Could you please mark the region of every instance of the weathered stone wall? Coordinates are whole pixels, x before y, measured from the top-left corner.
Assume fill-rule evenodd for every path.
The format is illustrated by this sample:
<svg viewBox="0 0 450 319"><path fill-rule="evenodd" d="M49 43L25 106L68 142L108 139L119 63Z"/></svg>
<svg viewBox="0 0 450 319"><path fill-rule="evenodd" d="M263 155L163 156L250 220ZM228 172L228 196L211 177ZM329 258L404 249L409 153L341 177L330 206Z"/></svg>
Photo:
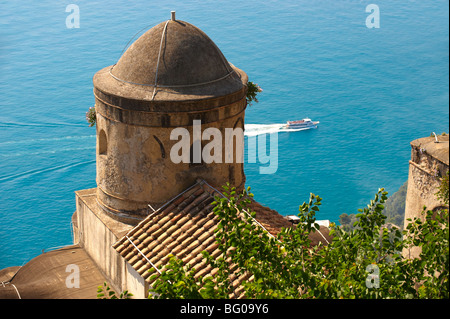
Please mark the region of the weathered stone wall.
<svg viewBox="0 0 450 319"><path fill-rule="evenodd" d="M127 49L116 64L99 70L93 78L97 127L97 182L98 202L112 217L125 223L134 224L150 213L149 204L155 209L195 183L197 178L202 178L212 185L219 188L228 182L239 190L245 187L243 161L203 163L196 165L192 163L175 163L170 156L171 149L179 141L170 139L171 133L175 128L184 128L189 132L190 146L193 140L193 120L201 120L201 131L210 128L216 128L222 133L222 158L230 149L225 143L225 129L244 128L248 75L228 62L217 46L203 31L185 21L171 20L156 25L141 36ZM242 154L244 145L242 136L241 146ZM202 146L209 143L202 141Z"/></svg>
<svg viewBox="0 0 450 319"><path fill-rule="evenodd" d="M438 136L438 143L436 143L435 137L428 137L415 140L411 143L411 159L409 162L409 168L408 185L405 208L405 229L408 224L407 219L422 218L422 213L424 206L428 210L436 210L444 205L436 197L441 178L446 175L449 169L449 140L448 136ZM418 256L421 250L417 247L412 248L404 251L404 255L412 258Z"/></svg>
<svg viewBox="0 0 450 319"><path fill-rule="evenodd" d="M225 163L225 153L231 149L225 146L225 129L244 128L244 115L246 104L245 97L241 97L239 101L223 107L217 121L217 113L213 111L204 113L199 119L203 118L201 128L202 133L206 128L217 128L222 134L222 163L204 163L200 165L192 165L192 163L174 163L170 156L171 148L180 141L170 139L171 131L177 127L164 125L156 126L147 126L124 123L113 117L109 117L107 110L114 107L104 105L100 100L96 100L97 116L97 186L99 203L110 211L112 216L124 222L135 224L148 213L148 204L157 208L185 189L194 184L197 178L203 178L213 185L219 188L228 182L239 189L243 189L245 185L244 163L235 160L231 163ZM177 114L166 114L171 123L176 123L189 132L191 146L193 138L193 124L192 120L196 118L191 112L181 112ZM237 151L235 143L233 149L234 157ZM204 140L201 144L205 145L210 142ZM184 122L179 120L185 116ZM242 137L242 153L243 151L243 135Z"/></svg>
<svg viewBox="0 0 450 319"><path fill-rule="evenodd" d="M96 201L96 189L89 189L76 192L76 202L77 210L74 214L73 219L75 219L74 226L74 238L78 240L75 244L79 244L88 254L94 261L105 277L109 278L109 285L119 292L127 289L127 279L125 262L120 256L111 246L131 228L131 226L119 222L111 218L101 210Z"/></svg>
<svg viewBox="0 0 450 319"><path fill-rule="evenodd" d="M116 64L98 71L93 78L96 115L97 145L96 154L97 188L76 192L77 208L73 218L74 237L90 256L109 280L109 284L118 292L128 289L138 297L145 297L148 286L111 246L135 225L150 213L149 204L156 209L195 183L198 178L206 179L211 185L219 188L228 182L239 190L245 188L245 179L243 161L243 135L242 140L242 161L202 163L177 163L172 160L170 154L172 147L180 141L170 139L171 133L175 128L184 128L189 132L190 146L193 140L193 120L201 120L201 132L208 128L218 129L222 136L222 156L223 160L230 146L225 144L226 129L244 128L248 76L229 63L214 43L199 29L185 22L176 20L162 23L148 31L132 44ZM233 145L233 154L237 153L237 145Z"/></svg>

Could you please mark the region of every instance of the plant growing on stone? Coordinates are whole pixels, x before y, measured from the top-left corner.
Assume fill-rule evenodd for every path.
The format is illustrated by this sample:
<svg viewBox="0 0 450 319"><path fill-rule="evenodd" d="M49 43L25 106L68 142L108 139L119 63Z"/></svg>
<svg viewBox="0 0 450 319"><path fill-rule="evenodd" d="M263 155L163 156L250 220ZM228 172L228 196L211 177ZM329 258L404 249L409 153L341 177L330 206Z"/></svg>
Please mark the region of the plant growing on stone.
<svg viewBox="0 0 450 319"><path fill-rule="evenodd" d="M102 286L98 286L97 293L97 299L130 299L133 295L134 294L128 292L127 290L123 291L118 297L115 292L115 291L112 290L106 282L104 282Z"/></svg>
<svg viewBox="0 0 450 319"><path fill-rule="evenodd" d="M448 206L449 204L449 171L447 171L447 173L441 178L441 182L437 192L436 195L437 199L441 200L442 202Z"/></svg>
<svg viewBox="0 0 450 319"><path fill-rule="evenodd" d="M88 111L86 113L86 119L89 124L89 127L91 127L95 125L96 123L96 116L95 107L90 107Z"/></svg>
<svg viewBox="0 0 450 319"><path fill-rule="evenodd" d="M247 86L247 96L246 94L247 103L250 107L252 104L252 102L259 102L256 96L257 96L257 94L263 91L259 85L250 81L248 81Z"/></svg>

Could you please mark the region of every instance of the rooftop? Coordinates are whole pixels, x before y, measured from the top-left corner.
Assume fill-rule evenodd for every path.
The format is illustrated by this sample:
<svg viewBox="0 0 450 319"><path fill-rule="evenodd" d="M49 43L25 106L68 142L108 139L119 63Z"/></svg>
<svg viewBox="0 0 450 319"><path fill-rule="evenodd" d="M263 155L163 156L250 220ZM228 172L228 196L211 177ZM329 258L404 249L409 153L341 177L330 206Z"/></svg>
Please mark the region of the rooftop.
<svg viewBox="0 0 450 319"><path fill-rule="evenodd" d="M103 284L107 280L101 273L91 258L89 257L84 249L77 245L73 245L44 253L36 257L21 267L12 267L4 269L0 271L0 299L95 299L97 296L97 287ZM78 266L79 274L79 288L71 288L66 285L66 280L74 270L68 269L67 265L74 265Z"/></svg>
<svg viewBox="0 0 450 319"><path fill-rule="evenodd" d="M148 271L152 268L158 269L167 263L171 254L180 259L186 264L190 264L196 271L195 277L204 276L208 274L214 275L215 271L205 261L201 252L206 250L212 257L218 257L220 253L215 238L215 232L219 221L213 210L212 204L215 195L223 195L204 181L200 180L195 184L186 190L141 222L113 245L116 250L147 282L151 284L150 278L152 274ZM291 227L292 223L275 211L254 201L249 205L248 209L255 212L255 222L265 229L274 236L284 227ZM321 232L311 234L312 244L317 245L320 241L325 245L330 238L326 227L321 227ZM240 283L248 278L244 277L234 278L233 286L237 289L231 298L237 298L241 295Z"/></svg>
<svg viewBox="0 0 450 319"><path fill-rule="evenodd" d="M190 23L178 20L168 20L160 23L147 31L141 36L125 51L116 64L99 71L94 77L94 86L107 94L113 94L129 98L135 98L145 100L166 101L208 98L226 95L240 90L247 84L247 77L244 72L230 64L215 43L202 31Z"/></svg>

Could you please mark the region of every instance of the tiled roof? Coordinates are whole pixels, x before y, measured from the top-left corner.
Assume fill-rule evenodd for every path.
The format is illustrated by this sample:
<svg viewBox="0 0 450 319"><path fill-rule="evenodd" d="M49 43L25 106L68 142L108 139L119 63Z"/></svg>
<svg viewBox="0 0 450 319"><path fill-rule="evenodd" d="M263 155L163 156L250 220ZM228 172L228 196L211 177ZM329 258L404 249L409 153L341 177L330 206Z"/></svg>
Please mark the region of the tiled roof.
<svg viewBox="0 0 450 319"><path fill-rule="evenodd" d="M206 251L215 258L221 255L214 234L219 220L213 211L212 203L215 195L223 195L203 180L199 180L198 182L154 212L141 222L113 245L116 250L147 282L151 284L150 278L153 273L149 272L150 268L159 268L167 263L171 254L183 260L184 264L190 264L196 271L196 277L216 273L205 261L201 252ZM277 212L252 201L248 208L256 213L255 218L257 223L274 236L284 227L289 227L293 225ZM242 280L249 279L244 277L235 279L233 283L237 289ZM233 298L240 297L238 289L234 296L229 297Z"/></svg>
<svg viewBox="0 0 450 319"><path fill-rule="evenodd" d="M6 282L0 284L0 299L97 299L97 287L108 281L94 262L83 248L78 245L71 245L65 247L43 253L33 258L21 267L15 267L15 273L7 277L5 276L1 280ZM68 279L71 274L75 274L75 271L79 271L79 275L72 277L74 280L70 283L75 283L75 278L79 279L79 286L76 288L68 286ZM69 270L68 265L77 266ZM0 272L2 274L6 275L5 272Z"/></svg>

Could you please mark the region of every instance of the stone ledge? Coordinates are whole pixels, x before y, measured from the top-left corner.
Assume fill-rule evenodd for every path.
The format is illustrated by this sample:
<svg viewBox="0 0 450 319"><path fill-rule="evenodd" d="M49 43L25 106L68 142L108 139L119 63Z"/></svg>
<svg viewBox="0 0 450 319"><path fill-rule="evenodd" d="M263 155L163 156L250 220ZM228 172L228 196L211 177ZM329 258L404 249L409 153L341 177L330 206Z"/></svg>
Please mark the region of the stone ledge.
<svg viewBox="0 0 450 319"><path fill-rule="evenodd" d="M93 188L91 189L81 190L75 192L77 196L89 209L97 218L101 220L104 225L118 238L120 238L130 230L134 226L125 224L113 218L104 212L99 206L97 200L97 188Z"/></svg>

